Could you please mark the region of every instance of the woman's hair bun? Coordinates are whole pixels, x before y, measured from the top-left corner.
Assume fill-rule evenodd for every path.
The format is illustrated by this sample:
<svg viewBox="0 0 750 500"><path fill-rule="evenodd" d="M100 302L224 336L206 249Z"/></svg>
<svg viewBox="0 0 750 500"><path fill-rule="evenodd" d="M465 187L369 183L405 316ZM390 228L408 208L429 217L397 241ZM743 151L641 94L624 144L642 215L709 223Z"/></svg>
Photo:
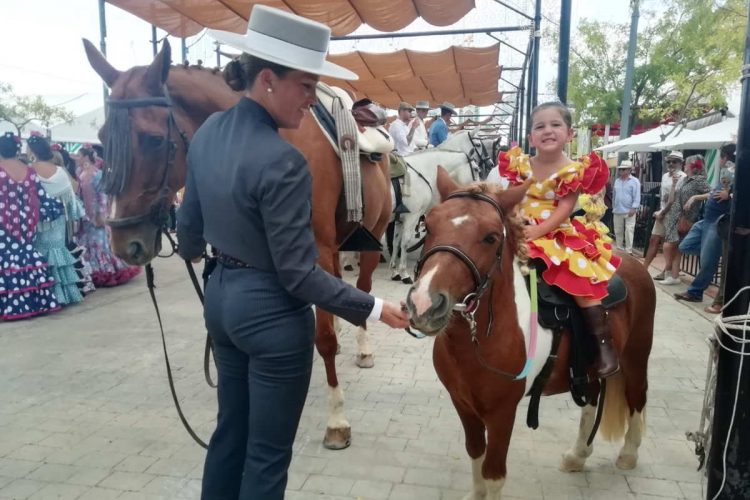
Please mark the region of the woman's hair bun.
<svg viewBox="0 0 750 500"><path fill-rule="evenodd" d="M245 74L239 59L234 59L226 65L223 71L223 75L226 82L232 90L238 91L242 91L247 88L248 84Z"/></svg>

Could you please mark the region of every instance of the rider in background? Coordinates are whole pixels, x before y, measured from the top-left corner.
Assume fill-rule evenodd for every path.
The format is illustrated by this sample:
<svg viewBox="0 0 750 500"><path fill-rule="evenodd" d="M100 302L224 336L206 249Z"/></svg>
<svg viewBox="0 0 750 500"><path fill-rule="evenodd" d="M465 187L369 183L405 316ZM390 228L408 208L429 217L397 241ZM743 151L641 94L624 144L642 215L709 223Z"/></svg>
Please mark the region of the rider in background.
<svg viewBox="0 0 750 500"><path fill-rule="evenodd" d="M454 106L448 102L444 102L440 107L441 112L441 116L432 123L429 132L429 143L433 146L438 146L448 138L449 132L449 125L452 116L456 114Z"/></svg>
<svg viewBox="0 0 750 500"><path fill-rule="evenodd" d="M505 153L501 153L498 160L500 173L514 186L533 180L519 209L519 214L528 224L525 229L530 258L543 260L546 268L541 276L547 284L558 286L572 296L581 309L588 330L596 339L599 352L597 371L601 378L611 376L619 370L618 356L613 346L606 312L600 301L608 294L607 285L622 260L612 252L612 246L594 226L581 217L570 220L580 193L597 194L604 188L609 176L608 165L594 153L577 161L570 160L563 151L573 136L571 112L563 103L549 102L537 106L531 113L532 124L528 142L537 150L533 158L522 153L518 146Z"/></svg>

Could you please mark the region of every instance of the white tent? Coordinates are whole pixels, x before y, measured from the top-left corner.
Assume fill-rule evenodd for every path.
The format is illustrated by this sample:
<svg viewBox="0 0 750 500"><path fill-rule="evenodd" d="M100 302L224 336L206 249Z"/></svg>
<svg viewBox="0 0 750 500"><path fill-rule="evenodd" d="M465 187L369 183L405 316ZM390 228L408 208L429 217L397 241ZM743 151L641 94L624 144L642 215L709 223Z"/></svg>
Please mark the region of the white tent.
<svg viewBox="0 0 750 500"><path fill-rule="evenodd" d="M663 150L684 149L678 145L685 142L689 142L700 130L692 130L680 126L678 130L670 135L664 140L651 145L654 150Z"/></svg>
<svg viewBox="0 0 750 500"><path fill-rule="evenodd" d="M727 144L736 142L739 125L739 120L736 118L728 118L723 121L697 130L684 130L677 136L673 138L669 138L661 143L654 144L651 146L660 149L717 149Z"/></svg>
<svg viewBox="0 0 750 500"><path fill-rule="evenodd" d="M76 117L71 123L63 123L53 126L50 130L51 140L56 142L83 143L99 144L100 142L98 135L99 128L103 125L105 118L104 108L102 107Z"/></svg>
<svg viewBox="0 0 750 500"><path fill-rule="evenodd" d="M22 137L26 138L33 132L37 132L41 134L46 134L46 130L42 127L34 123L29 123L22 129ZM11 123L0 119L0 135L10 132L17 133L17 128Z"/></svg>
<svg viewBox="0 0 750 500"><path fill-rule="evenodd" d="M651 147L653 144L661 141L663 136L665 136L671 132L674 126L670 124L658 127L643 133L626 138L595 149L598 151L613 152L642 152L657 151L660 149Z"/></svg>

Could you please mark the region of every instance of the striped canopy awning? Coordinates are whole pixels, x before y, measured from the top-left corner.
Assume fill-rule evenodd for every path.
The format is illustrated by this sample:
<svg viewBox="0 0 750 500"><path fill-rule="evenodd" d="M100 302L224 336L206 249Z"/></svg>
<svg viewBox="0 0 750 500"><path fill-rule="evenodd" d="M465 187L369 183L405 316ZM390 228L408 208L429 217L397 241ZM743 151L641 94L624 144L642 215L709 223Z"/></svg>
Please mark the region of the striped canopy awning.
<svg viewBox="0 0 750 500"><path fill-rule="evenodd" d="M250 11L254 4L263 4L289 11L299 15L328 25L335 37L350 34L364 23L379 31L388 32L398 31L420 17L433 26L447 26L455 23L476 6L474 0L265 0L258 1L248 0L106 0L110 3L166 31L171 35L184 38L197 34L204 28L216 29L241 33L245 32Z"/></svg>

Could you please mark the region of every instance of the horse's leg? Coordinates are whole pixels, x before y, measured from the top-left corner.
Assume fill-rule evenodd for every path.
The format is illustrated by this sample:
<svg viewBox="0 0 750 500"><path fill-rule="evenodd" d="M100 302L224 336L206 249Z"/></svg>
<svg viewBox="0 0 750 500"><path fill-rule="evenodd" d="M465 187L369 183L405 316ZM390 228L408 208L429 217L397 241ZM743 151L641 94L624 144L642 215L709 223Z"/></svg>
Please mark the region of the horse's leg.
<svg viewBox="0 0 750 500"><path fill-rule="evenodd" d="M340 338L342 330L341 323L340 319L336 316L332 316L333 320L333 330L336 340L336 355L340 354L341 350L341 343ZM341 261L347 258L347 252L338 252L333 260L333 274L339 278L342 278L341 268L343 267Z"/></svg>
<svg viewBox="0 0 750 500"><path fill-rule="evenodd" d="M586 459L590 456L593 451L593 445L588 446L587 441L595 424L596 406L586 405L581 410L581 416L579 424L578 436L572 447L563 454L560 469L565 472L579 472L583 470ZM603 400L598 404L604 404Z"/></svg>
<svg viewBox="0 0 750 500"><path fill-rule="evenodd" d="M616 461L616 466L621 469L628 470L635 468L638 458L638 449L646 429L645 414L645 409L647 393L646 363L631 363L631 359L624 359L622 366L622 374L625 386L625 397L629 410L628 427L623 446Z"/></svg>
<svg viewBox="0 0 750 500"><path fill-rule="evenodd" d="M463 500L485 500L487 492L485 481L482 475L482 467L485 457L485 453L487 445L485 438L485 427L482 421L476 416L468 410L463 408L454 399L454 405L456 408L464 430L465 438L465 446L472 463L472 486L471 490L467 495L463 497Z"/></svg>
<svg viewBox="0 0 750 500"><path fill-rule="evenodd" d="M407 266L408 266L408 253L409 243L411 240L411 234L415 227L419 218L419 214L408 213L403 217L402 232L400 242L400 257L398 270L402 283L407 284L412 284L413 280Z"/></svg>
<svg viewBox="0 0 750 500"><path fill-rule="evenodd" d="M319 308L316 308L316 334L315 341L317 350L324 362L329 393L329 412L324 442L324 446L329 449L344 449L350 445L351 437L351 426L345 417L343 391L339 384L336 372L335 359L338 344L334 328L333 315ZM330 248L326 248L319 245L319 265L324 269L334 274L336 273L338 254Z"/></svg>
<svg viewBox="0 0 750 500"><path fill-rule="evenodd" d="M402 229L403 225L403 215L398 222L394 222L392 247L390 256L389 267L391 270L391 280L396 281L400 281L401 277L397 265L399 260L399 256L401 245L400 243L403 233Z"/></svg>
<svg viewBox="0 0 750 500"><path fill-rule="evenodd" d="M357 283L357 288L369 293L372 287L372 275L379 262L380 252L368 251L366 252L360 252L360 271ZM358 348L358 354L356 360L357 366L361 368L371 368L374 366L373 349L371 345L366 323L357 328L356 337Z"/></svg>
<svg viewBox="0 0 750 500"><path fill-rule="evenodd" d="M616 461L616 465L619 469L628 470L636 468L638 457L638 451L645 429L645 413L640 411L634 410L630 416L628 422L628 430L625 436L625 441Z"/></svg>
<svg viewBox="0 0 750 500"><path fill-rule="evenodd" d="M487 449L482 467L482 475L484 479L486 490L486 500L501 500L502 490L507 474L507 454L513 429L518 401L504 401L508 403L500 405L497 413L487 416L485 421L489 422L487 429Z"/></svg>

